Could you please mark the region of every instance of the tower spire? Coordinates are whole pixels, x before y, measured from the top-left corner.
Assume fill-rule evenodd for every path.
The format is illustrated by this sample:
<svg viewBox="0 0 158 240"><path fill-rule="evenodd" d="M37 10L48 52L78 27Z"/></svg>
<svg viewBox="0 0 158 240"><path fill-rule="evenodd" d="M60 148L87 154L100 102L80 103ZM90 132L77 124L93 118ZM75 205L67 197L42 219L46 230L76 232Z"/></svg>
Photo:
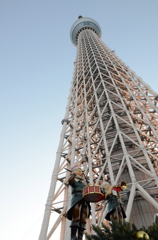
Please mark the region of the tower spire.
<svg viewBox="0 0 158 240"><path fill-rule="evenodd" d="M77 53L73 79L67 106L65 116L62 122L62 130L47 201L39 240L53 239L57 231L60 232L60 240L65 240L70 237L69 222L66 218L65 215L69 207L70 195L67 182L70 174L69 170L76 165L81 166L85 175L89 180L91 184L101 184L104 180L108 181L113 185L120 184L122 181L126 183L127 189L121 194L127 216L126 220L135 223L138 227L145 226L149 226L153 222L155 213L158 211L158 105L158 98L156 93L124 63L118 57L118 56L101 41L101 29L98 23L93 19L79 16L78 20L73 24L70 33L71 42L77 47ZM100 201L95 203L91 203L92 213L87 223L87 230L90 234L91 228L91 223L99 225L105 220L105 201Z"/></svg>

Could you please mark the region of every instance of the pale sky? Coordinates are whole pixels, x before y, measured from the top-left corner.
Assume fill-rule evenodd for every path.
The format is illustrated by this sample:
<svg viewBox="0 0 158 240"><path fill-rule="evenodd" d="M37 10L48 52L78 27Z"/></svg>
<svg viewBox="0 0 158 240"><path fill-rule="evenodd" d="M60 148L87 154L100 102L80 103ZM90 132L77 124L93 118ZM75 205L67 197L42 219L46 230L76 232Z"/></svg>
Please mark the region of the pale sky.
<svg viewBox="0 0 158 240"><path fill-rule="evenodd" d="M1 181L0 239L7 240L34 240L38 239L52 172L62 126L61 121L64 117L70 86L72 79L74 63L76 55L76 49L70 41L70 28L80 15L95 19L102 28L102 40L139 76L157 92L158 92L158 14L158 0L57 0L6 0L0 2L0 26L1 31L0 46L0 84L0 162L1 166L0 183Z"/></svg>

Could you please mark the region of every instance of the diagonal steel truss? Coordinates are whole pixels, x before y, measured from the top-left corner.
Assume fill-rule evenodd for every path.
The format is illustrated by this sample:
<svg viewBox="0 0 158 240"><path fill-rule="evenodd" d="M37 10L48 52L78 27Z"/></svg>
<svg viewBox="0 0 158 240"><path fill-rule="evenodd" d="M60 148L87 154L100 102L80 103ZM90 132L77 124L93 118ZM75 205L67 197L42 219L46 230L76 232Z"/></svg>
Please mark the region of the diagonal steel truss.
<svg viewBox="0 0 158 240"><path fill-rule="evenodd" d="M85 29L80 32L78 38L77 53L74 74L68 101L65 117L62 121L63 126L62 130L49 192L40 236L39 240L52 239L59 226L61 227L60 236L61 240L68 239L69 233L69 221L64 217L69 205L70 194L67 184L67 180L69 176L67 169L76 164L81 165L84 170L85 175L89 177L91 183L100 184L107 175L112 185L118 184L122 181L127 182L127 189L122 194L122 198L126 210L127 220L133 222L139 226L152 224L154 219L154 215L158 210L158 107L158 97L154 91L146 84L124 63L102 42L95 32L89 29ZM97 203L92 203L92 214L87 225L87 231L91 232L91 223L100 225L104 220L105 205L103 200Z"/></svg>

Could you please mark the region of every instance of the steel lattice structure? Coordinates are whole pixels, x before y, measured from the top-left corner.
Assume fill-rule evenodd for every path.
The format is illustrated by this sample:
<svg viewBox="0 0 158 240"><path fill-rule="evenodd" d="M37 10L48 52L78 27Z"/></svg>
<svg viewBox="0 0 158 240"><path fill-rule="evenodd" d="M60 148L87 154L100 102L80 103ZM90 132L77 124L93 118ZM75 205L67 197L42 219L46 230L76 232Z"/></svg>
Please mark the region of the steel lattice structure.
<svg viewBox="0 0 158 240"><path fill-rule="evenodd" d="M134 222L138 227L151 225L154 219L154 214L158 212L158 107L158 95L146 84L124 63L101 41L101 30L99 24L92 19L80 17L73 25L71 29L71 39L73 43L77 48L77 53L73 78L65 116L62 122L63 126L58 149L49 193L46 205L44 217L39 240L52 239L59 225L61 227L60 236L60 240L64 240L69 239L69 221L64 217L69 205L70 194L67 184L69 173L66 169L70 169L74 164L81 165L84 170L86 176L89 176L90 182L97 184L108 176L112 185L118 184L122 181L126 181L128 188L122 194L122 198L126 211L127 221ZM105 204L103 200L99 202L91 204L92 209L92 213L87 225L87 231L91 232L91 223L100 225L104 220Z"/></svg>

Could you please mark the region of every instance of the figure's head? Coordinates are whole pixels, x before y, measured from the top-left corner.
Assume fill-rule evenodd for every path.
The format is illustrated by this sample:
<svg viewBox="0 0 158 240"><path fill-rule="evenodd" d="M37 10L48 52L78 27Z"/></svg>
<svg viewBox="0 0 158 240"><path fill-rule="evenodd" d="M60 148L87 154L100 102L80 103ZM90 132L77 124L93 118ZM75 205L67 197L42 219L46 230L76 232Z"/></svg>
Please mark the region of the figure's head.
<svg viewBox="0 0 158 240"><path fill-rule="evenodd" d="M110 190L108 189L112 186L107 182L103 182L102 187L106 189L106 190Z"/></svg>
<svg viewBox="0 0 158 240"><path fill-rule="evenodd" d="M74 173L78 176L81 176L82 178L83 174L81 167L75 167L73 168L72 169L72 173Z"/></svg>

